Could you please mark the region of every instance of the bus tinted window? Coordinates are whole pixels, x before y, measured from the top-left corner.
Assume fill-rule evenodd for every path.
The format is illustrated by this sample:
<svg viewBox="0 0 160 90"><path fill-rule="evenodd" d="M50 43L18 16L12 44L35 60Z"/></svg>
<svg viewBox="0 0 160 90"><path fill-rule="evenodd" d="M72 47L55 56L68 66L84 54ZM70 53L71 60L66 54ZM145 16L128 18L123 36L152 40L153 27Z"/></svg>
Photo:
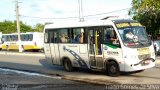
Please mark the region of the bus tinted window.
<svg viewBox="0 0 160 90"><path fill-rule="evenodd" d="M33 34L22 34L21 37L21 41L32 41L33 39Z"/></svg>
<svg viewBox="0 0 160 90"><path fill-rule="evenodd" d="M14 37L14 41L18 41L18 35L15 35Z"/></svg>
<svg viewBox="0 0 160 90"><path fill-rule="evenodd" d="M32 41L33 39L33 34L29 34L27 35L28 41Z"/></svg>
<svg viewBox="0 0 160 90"><path fill-rule="evenodd" d="M59 40L58 35L58 31L56 30L51 30L53 31L49 31L49 42L52 43L58 43Z"/></svg>
<svg viewBox="0 0 160 90"><path fill-rule="evenodd" d="M68 33L68 29L60 29L59 31L58 29L59 32L60 37L59 35L60 38L60 43L68 43L70 39Z"/></svg>
<svg viewBox="0 0 160 90"><path fill-rule="evenodd" d="M48 42L53 43L85 43L87 39L85 41L85 35L86 37L84 28L69 28L71 29L67 28L63 28L65 29L60 29L50 30L46 30L45 33L45 40L44 38L45 43L50 43Z"/></svg>
<svg viewBox="0 0 160 90"><path fill-rule="evenodd" d="M19 36L21 37L21 41L25 41L25 35L24 35Z"/></svg>
<svg viewBox="0 0 160 90"><path fill-rule="evenodd" d="M84 43L85 36L84 33L84 28L73 28L72 30L74 31L71 31L71 43Z"/></svg>
<svg viewBox="0 0 160 90"><path fill-rule="evenodd" d="M115 45L119 44L119 43L115 30L114 31L113 27L105 27L104 30L104 43L117 44Z"/></svg>
<svg viewBox="0 0 160 90"><path fill-rule="evenodd" d="M7 36L2 36L2 40L5 41L7 41Z"/></svg>

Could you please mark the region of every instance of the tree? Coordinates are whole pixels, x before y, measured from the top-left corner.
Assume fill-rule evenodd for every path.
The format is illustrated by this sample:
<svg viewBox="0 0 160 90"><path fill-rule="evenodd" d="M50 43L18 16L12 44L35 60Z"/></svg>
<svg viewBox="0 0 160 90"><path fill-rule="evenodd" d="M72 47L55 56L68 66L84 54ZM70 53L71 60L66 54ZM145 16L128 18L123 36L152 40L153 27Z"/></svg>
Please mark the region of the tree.
<svg viewBox="0 0 160 90"><path fill-rule="evenodd" d="M153 36L156 36L159 32L160 34L160 0L132 0L132 7L129 12L129 15L133 15L133 19L137 20L145 26L146 26L147 32Z"/></svg>
<svg viewBox="0 0 160 90"><path fill-rule="evenodd" d="M16 32L16 23L10 22L12 21L7 21L5 20L4 22L0 22L0 31L3 33L11 33Z"/></svg>
<svg viewBox="0 0 160 90"><path fill-rule="evenodd" d="M34 27L34 31L37 32L43 32L44 26L45 25L39 23L35 25L37 26Z"/></svg>
<svg viewBox="0 0 160 90"><path fill-rule="evenodd" d="M27 25L22 22L20 22L20 32L25 32L23 33L28 32L33 32L33 30L31 26Z"/></svg>
<svg viewBox="0 0 160 90"><path fill-rule="evenodd" d="M0 32L4 33L2 34L9 33L16 33L17 31L16 21L13 21L15 22L4 20L6 21L0 22ZM27 25L22 22L20 22L20 28L21 30L19 31L24 32L33 32L33 30L31 26Z"/></svg>

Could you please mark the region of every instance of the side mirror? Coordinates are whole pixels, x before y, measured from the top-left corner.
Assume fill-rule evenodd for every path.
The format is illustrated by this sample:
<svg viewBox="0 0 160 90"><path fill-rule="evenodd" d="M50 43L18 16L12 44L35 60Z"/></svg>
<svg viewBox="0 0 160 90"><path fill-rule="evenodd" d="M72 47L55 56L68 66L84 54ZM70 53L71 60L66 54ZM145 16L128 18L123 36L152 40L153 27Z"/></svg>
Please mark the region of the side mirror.
<svg viewBox="0 0 160 90"><path fill-rule="evenodd" d="M151 35L148 35L149 39L152 40L153 40Z"/></svg>

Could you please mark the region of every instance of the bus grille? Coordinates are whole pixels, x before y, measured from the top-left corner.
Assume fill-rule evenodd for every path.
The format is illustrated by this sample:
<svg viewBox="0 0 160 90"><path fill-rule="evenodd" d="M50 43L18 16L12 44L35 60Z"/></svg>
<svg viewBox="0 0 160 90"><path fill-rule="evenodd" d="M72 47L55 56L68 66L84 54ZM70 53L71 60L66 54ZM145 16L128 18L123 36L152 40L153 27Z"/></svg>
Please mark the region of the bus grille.
<svg viewBox="0 0 160 90"><path fill-rule="evenodd" d="M149 54L146 54L142 55L138 55L139 60L143 60L147 58L150 58L152 56Z"/></svg>

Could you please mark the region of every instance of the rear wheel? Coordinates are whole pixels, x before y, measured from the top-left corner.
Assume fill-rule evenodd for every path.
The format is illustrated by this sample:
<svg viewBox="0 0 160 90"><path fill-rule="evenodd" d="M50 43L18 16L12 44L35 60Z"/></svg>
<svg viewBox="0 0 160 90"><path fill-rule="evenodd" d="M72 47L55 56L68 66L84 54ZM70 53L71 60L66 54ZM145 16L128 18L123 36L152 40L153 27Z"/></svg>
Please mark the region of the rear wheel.
<svg viewBox="0 0 160 90"><path fill-rule="evenodd" d="M66 59L64 61L64 69L69 72L73 71L72 62L71 64L70 60Z"/></svg>
<svg viewBox="0 0 160 90"><path fill-rule="evenodd" d="M121 75L120 74L120 72L119 67L117 63L113 61L109 62L108 61L107 68L107 72L109 76L113 76L113 77Z"/></svg>

